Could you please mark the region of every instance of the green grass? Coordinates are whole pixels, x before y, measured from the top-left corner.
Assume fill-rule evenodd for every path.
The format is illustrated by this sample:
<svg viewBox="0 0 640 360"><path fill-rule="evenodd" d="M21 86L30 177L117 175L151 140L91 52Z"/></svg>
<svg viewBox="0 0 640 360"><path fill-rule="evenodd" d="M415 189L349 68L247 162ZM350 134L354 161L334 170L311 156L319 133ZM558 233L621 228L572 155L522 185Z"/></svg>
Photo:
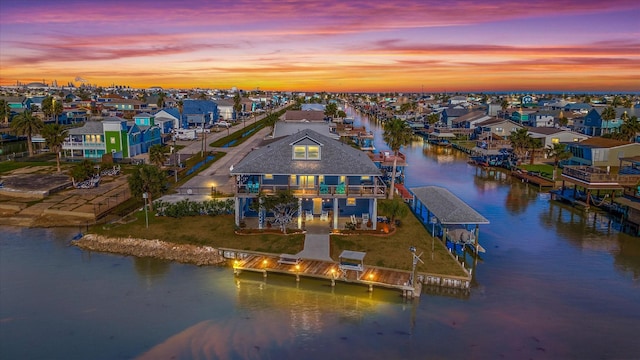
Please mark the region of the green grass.
<svg viewBox="0 0 640 360"><path fill-rule="evenodd" d="M545 164L523 164L518 167L529 172L539 173L541 177L548 178L550 181L553 177L552 176L554 169L553 165ZM556 173L556 179L558 179L560 174Z"/></svg>
<svg viewBox="0 0 640 360"><path fill-rule="evenodd" d="M52 165L55 169L56 164L49 161L5 161L0 163L0 174L8 173L17 169L28 167L45 166L51 167Z"/></svg>
<svg viewBox="0 0 640 360"><path fill-rule="evenodd" d="M304 241L304 235L300 234L289 235L271 234L239 235L235 234L234 215L184 217L179 219L168 217L156 217L153 213L149 212L149 229L145 228L145 216L143 211L137 211L131 216L132 222L125 224L118 224L96 225L91 228L90 232L111 237L129 237L147 239L155 239L180 244L188 244L264 252L277 254L290 252L297 253L303 249Z"/></svg>
<svg viewBox="0 0 640 360"><path fill-rule="evenodd" d="M331 235L331 257L337 260L340 254L344 250L363 251L367 253L364 260L368 265L408 270L412 269L412 259L409 249L412 245L418 249L418 253L424 252L422 258L425 263L418 265L418 271L432 273L462 276L466 275L456 260L452 259L446 247L437 238L433 243L434 247L433 260L431 259L432 237L413 213L409 212L405 217L401 218L401 224L391 236L374 236L365 234L359 235ZM382 223L377 226L384 226Z"/></svg>

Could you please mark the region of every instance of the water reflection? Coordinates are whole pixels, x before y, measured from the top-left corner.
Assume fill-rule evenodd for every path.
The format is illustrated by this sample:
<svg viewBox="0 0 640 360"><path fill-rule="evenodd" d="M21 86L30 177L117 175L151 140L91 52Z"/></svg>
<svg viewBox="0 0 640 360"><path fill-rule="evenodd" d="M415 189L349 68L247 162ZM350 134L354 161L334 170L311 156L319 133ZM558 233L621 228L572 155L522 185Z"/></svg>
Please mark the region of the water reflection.
<svg viewBox="0 0 640 360"><path fill-rule="evenodd" d="M508 211L514 215L525 213L528 206L534 202L538 197L539 191L536 189L526 184L514 181L510 187L505 200L505 206Z"/></svg>
<svg viewBox="0 0 640 360"><path fill-rule="evenodd" d="M606 251L617 250L617 245L615 239L619 236L627 237L617 231L618 225L610 217L600 211L584 212L561 203L549 200L547 208L540 211L539 216L542 224L547 228L553 229L571 244L583 249L602 250Z"/></svg>
<svg viewBox="0 0 640 360"><path fill-rule="evenodd" d="M160 279L169 272L171 266L170 262L153 258L147 257L142 258L134 257L134 266L136 273L149 284L150 286L154 279Z"/></svg>
<svg viewBox="0 0 640 360"><path fill-rule="evenodd" d="M161 358L184 359L240 358L245 359L280 358L294 358L303 354L308 359L341 358L355 350L354 358L395 358L399 354L395 346L378 347L371 342L386 336L385 341L405 341L396 335L410 336L415 323L417 302L404 305L398 300L395 305L378 299L389 299L389 291L383 290L367 295L363 287L341 284L332 289L324 282L304 278L297 286L293 277L270 276L268 280L253 280L256 276L245 274L236 279L237 313L233 318L221 321L210 320L199 322L170 337L141 355L138 359L154 359ZM394 310L406 310L399 324L396 317L391 328L382 324L374 325L376 332L366 336L361 333L361 326L371 326L371 320Z"/></svg>

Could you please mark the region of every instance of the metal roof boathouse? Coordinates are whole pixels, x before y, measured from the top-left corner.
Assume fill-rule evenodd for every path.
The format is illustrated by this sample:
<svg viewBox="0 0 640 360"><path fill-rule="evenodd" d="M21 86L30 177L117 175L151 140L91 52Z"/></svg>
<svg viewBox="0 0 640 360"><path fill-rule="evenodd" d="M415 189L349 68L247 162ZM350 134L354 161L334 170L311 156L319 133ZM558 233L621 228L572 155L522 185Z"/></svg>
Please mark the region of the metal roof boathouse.
<svg viewBox="0 0 640 360"><path fill-rule="evenodd" d="M485 251L478 242L479 224L489 224L488 220L448 190L444 188L436 186L427 186L425 187L410 188L413 195L413 212L426 224L429 231L431 231L433 236L441 237L443 241L447 240L452 243L472 246L476 253Z"/></svg>

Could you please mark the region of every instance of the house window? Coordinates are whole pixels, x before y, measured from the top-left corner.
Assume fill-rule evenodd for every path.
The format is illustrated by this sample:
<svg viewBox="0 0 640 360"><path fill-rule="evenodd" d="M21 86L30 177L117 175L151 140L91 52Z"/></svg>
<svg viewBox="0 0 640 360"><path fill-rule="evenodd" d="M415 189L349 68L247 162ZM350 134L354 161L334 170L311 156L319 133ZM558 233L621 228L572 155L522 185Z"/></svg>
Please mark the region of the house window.
<svg viewBox="0 0 640 360"><path fill-rule="evenodd" d="M264 177L265 180L273 180L273 174L265 174Z"/></svg>
<svg viewBox="0 0 640 360"><path fill-rule="evenodd" d="M356 199L354 198L347 198L346 201L346 205L349 206L355 206L356 204Z"/></svg>
<svg viewBox="0 0 640 360"><path fill-rule="evenodd" d="M503 128L501 127L497 127L496 130L497 133L501 133L503 132Z"/></svg>
<svg viewBox="0 0 640 360"><path fill-rule="evenodd" d="M297 185L297 176L295 175L291 175L290 178L290 185Z"/></svg>
<svg viewBox="0 0 640 360"><path fill-rule="evenodd" d="M294 159L306 159L306 147L304 146L294 146Z"/></svg>
<svg viewBox="0 0 640 360"><path fill-rule="evenodd" d="M293 160L320 160L320 147L317 145L295 145L293 148Z"/></svg>
<svg viewBox="0 0 640 360"><path fill-rule="evenodd" d="M367 181L371 180L371 177L369 176L361 176L361 180L363 181Z"/></svg>
<svg viewBox="0 0 640 360"><path fill-rule="evenodd" d="M555 144L559 143L559 139L557 138L552 138L551 140L553 144Z"/></svg>
<svg viewBox="0 0 640 360"><path fill-rule="evenodd" d="M307 159L314 159L316 160L320 158L319 150L319 146L315 145L310 145L308 146L307 147Z"/></svg>
<svg viewBox="0 0 640 360"><path fill-rule="evenodd" d="M110 137L110 142L111 144L115 144L116 142L116 138L114 137Z"/></svg>

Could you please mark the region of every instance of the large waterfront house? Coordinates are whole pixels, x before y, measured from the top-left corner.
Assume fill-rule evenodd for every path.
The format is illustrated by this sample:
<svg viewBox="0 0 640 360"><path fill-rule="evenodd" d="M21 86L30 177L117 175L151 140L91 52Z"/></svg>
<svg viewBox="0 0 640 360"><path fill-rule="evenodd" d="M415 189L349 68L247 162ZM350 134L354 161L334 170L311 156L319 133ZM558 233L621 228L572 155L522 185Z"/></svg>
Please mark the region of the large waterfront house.
<svg viewBox="0 0 640 360"><path fill-rule="evenodd" d="M620 166L620 159L629 157L640 156L640 144L636 143L599 137L593 137L579 142L568 144L567 149L574 155L564 163L568 165L583 165L599 167L611 166L616 167Z"/></svg>
<svg viewBox="0 0 640 360"><path fill-rule="evenodd" d="M315 219L324 220L334 229L339 228L339 219L343 222L349 219L365 227L376 228L377 200L385 198L386 190L381 171L365 152L355 149L348 145L309 129L305 129L274 141L254 150L232 168L231 175L236 177L235 206L235 221L237 225L246 218L254 217L258 219L258 226L262 228L270 214L260 213L253 210L251 204L256 201L260 193L268 195L281 191L290 191L298 200L297 226L302 227L303 221Z"/></svg>
<svg viewBox="0 0 640 360"><path fill-rule="evenodd" d="M161 143L161 129L155 125L153 116L144 115L131 121L115 117L107 118L101 121L88 121L81 127L70 129L69 136L62 146L65 156L71 158L101 159L104 154L111 153L115 159L126 159L147 152L152 145Z"/></svg>
<svg viewBox="0 0 640 360"><path fill-rule="evenodd" d="M588 112L584 119L584 132L589 135L596 136L600 136L617 132L621 125L623 124L624 120L622 120L624 114L626 113L629 117L634 116L638 116L637 112L635 108L615 108L616 116L614 119L608 120L604 120L601 115L604 109L605 108L594 108Z"/></svg>

